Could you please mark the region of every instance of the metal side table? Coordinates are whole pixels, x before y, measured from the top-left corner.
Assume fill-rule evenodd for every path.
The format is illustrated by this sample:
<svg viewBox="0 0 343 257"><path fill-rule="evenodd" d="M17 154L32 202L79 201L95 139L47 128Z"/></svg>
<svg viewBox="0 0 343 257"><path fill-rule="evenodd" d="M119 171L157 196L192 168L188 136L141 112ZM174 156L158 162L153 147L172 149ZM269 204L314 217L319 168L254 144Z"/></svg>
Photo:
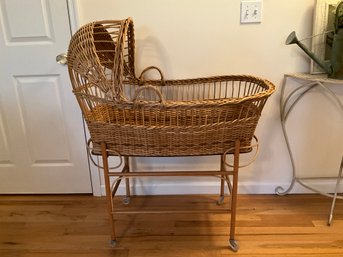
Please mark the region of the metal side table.
<svg viewBox="0 0 343 257"><path fill-rule="evenodd" d="M288 134L287 133L285 124L290 113L294 107L308 91L316 87L320 87L322 91L331 96L332 100L337 103L341 111L343 111L343 104L334 92L329 88L330 84L341 84L343 87L343 80L328 79L325 74L316 75L310 74L285 74L281 90L280 105L280 115L282 128L292 166L292 180L290 186L285 190L283 187L279 186L274 189L277 195L286 195L292 190L296 182L308 189L312 191L332 198L332 202L327 224L331 226L336 199L343 199L343 196L339 196L338 193L340 182L342 178L343 160L343 154L337 176L335 177L324 177L306 178L298 176L296 168L293 154L291 150ZM305 181L307 179L336 179L336 184L334 189L334 193L326 193L308 185ZM301 84L300 86L285 94L285 89L288 79L291 79Z"/></svg>

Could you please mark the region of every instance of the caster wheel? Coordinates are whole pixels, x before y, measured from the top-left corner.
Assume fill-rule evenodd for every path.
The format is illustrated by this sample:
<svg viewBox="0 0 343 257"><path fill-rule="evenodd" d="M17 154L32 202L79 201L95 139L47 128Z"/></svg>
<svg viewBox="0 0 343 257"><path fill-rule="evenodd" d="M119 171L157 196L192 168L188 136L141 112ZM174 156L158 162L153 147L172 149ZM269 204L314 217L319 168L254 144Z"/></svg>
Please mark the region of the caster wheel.
<svg viewBox="0 0 343 257"><path fill-rule="evenodd" d="M229 241L229 245L230 249L234 252L237 252L239 248L239 247L236 240L234 240L230 239Z"/></svg>
<svg viewBox="0 0 343 257"><path fill-rule="evenodd" d="M116 240L110 240L110 246L111 248L115 248L117 243Z"/></svg>
<svg viewBox="0 0 343 257"><path fill-rule="evenodd" d="M217 201L217 205L222 205L224 201L224 196L221 196Z"/></svg>
<svg viewBox="0 0 343 257"><path fill-rule="evenodd" d="M125 205L129 205L130 203L130 197L125 196L124 198L123 196L122 203Z"/></svg>

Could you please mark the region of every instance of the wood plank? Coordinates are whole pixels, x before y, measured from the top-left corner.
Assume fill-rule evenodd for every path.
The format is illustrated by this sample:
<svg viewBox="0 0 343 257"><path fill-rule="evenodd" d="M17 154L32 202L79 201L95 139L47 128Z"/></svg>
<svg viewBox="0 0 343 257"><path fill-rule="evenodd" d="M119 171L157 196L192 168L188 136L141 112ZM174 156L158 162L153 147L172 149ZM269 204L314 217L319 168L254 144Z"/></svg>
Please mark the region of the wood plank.
<svg viewBox="0 0 343 257"><path fill-rule="evenodd" d="M115 215L115 221L117 226L118 246L112 250L108 244L110 234L107 217L105 199L87 195L19 196L5 196L0 196L0 257L39 257L43 256L52 257L68 256L75 257L121 256L125 257L138 256L192 256L221 257L234 256L283 256L334 257L343 256L343 201L337 201L333 224L329 228L326 223L331 201L329 198L315 195L291 195L282 197L271 195L239 195L238 200L236 237L240 246L239 252L234 254L228 249L228 242L230 214L145 214ZM134 197L129 207L122 205L120 198L114 200L121 208L150 207L177 208L183 207L196 208L218 208L215 203L217 196L196 196L172 196Z"/></svg>

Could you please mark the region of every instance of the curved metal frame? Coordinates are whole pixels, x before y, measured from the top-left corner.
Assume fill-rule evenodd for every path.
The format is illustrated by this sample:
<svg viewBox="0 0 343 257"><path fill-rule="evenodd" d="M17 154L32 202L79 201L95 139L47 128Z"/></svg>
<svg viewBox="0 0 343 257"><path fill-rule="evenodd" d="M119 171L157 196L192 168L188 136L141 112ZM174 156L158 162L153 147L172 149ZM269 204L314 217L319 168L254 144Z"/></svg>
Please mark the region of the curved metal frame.
<svg viewBox="0 0 343 257"><path fill-rule="evenodd" d="M331 79L320 78L313 76L309 75L285 74L281 90L280 105L280 114L282 129L290 159L292 168L292 180L290 186L286 190L281 186L275 187L275 193L279 195L285 195L289 193L293 188L296 182L297 182L304 187L316 193L329 197L333 198L331 209L328 220L328 225L330 225L332 221L333 213L336 199L343 199L343 196L338 196L338 192L340 183L342 176L343 156L337 177L333 177L337 179L335 187L333 194L326 193L312 187L306 184L303 180L314 179L323 179L323 177L319 178L303 178L297 177L297 173L294 159L285 125L287 120L288 116L293 109L296 104L300 101L307 92L316 87L319 87L329 94L333 99L340 107L343 112L343 104L335 94L335 93L326 86L327 83L338 83L342 84L343 82ZM285 99L285 89L287 81L287 78L291 78L308 82L295 89L288 94ZM290 100L293 97L295 97L294 101L290 104ZM300 93L296 95L300 91Z"/></svg>

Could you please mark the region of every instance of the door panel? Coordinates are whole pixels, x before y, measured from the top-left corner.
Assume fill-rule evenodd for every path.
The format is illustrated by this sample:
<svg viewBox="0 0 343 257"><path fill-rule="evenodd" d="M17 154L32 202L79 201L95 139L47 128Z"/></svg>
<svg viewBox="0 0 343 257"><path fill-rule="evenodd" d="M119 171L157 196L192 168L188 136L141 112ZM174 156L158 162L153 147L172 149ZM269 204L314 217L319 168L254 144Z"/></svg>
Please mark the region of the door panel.
<svg viewBox="0 0 343 257"><path fill-rule="evenodd" d="M28 148L31 161L33 165L37 164L62 163L70 163L70 156L67 138L66 128L64 120L65 120L63 112L59 87L63 85L59 80L59 76L52 75L46 76L24 76L16 77L16 88L18 97L17 101L20 106L21 119L23 126L23 133L27 134L28 142ZM53 116L49 115L54 112ZM45 150L50 148L50 151Z"/></svg>
<svg viewBox="0 0 343 257"><path fill-rule="evenodd" d="M34 0L30 0L26 3L21 0L1 0L1 10L2 24L6 42L7 44L18 43L31 43L36 42L40 43L52 41L52 22L49 3L48 1ZM29 11L25 8L19 8L24 5L25 6L30 6Z"/></svg>
<svg viewBox="0 0 343 257"><path fill-rule="evenodd" d="M81 115L75 99L72 93L66 66L60 66L55 61L56 55L66 51L71 36L70 32L67 2L60 0L0 0L0 20L1 24L0 43L1 54L0 63L0 168L0 193L85 193L91 192L91 187L88 163L85 147L84 132Z"/></svg>

